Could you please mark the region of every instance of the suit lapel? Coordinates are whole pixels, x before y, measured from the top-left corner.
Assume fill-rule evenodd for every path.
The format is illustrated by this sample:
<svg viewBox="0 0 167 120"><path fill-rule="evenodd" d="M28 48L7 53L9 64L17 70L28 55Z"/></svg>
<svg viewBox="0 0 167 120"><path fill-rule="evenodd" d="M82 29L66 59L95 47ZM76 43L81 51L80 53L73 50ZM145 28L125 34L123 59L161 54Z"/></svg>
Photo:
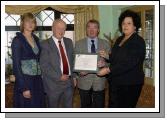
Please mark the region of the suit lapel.
<svg viewBox="0 0 167 120"><path fill-rule="evenodd" d="M66 52L67 54L68 60L70 57L69 53L70 54L69 52L70 50L68 46L67 39L66 41L64 37L63 39L64 43Z"/></svg>
<svg viewBox="0 0 167 120"><path fill-rule="evenodd" d="M67 53L67 57L69 64L69 66L72 72L72 59L73 59L70 52L71 52L71 49L74 49L69 47L69 43L70 41L64 39L66 38L63 38L64 43L66 52Z"/></svg>
<svg viewBox="0 0 167 120"><path fill-rule="evenodd" d="M81 48L81 51L83 51L83 53L88 53L88 44L87 46L88 42L87 44L88 41L86 37L83 41Z"/></svg>
<svg viewBox="0 0 167 120"><path fill-rule="evenodd" d="M106 49L104 42L106 41L103 40L98 38L98 39L97 52L104 49L105 51L105 47Z"/></svg>
<svg viewBox="0 0 167 120"><path fill-rule="evenodd" d="M56 54L52 56L55 56L55 60L58 56L59 63L60 65L60 57L58 49L53 39L51 37L49 40L50 49L51 48L53 52L53 54ZM49 59L49 58L48 57L48 59Z"/></svg>
<svg viewBox="0 0 167 120"><path fill-rule="evenodd" d="M98 37L97 40L97 51L96 52L100 51L98 50L101 49L102 45L101 47L102 43L102 42Z"/></svg>

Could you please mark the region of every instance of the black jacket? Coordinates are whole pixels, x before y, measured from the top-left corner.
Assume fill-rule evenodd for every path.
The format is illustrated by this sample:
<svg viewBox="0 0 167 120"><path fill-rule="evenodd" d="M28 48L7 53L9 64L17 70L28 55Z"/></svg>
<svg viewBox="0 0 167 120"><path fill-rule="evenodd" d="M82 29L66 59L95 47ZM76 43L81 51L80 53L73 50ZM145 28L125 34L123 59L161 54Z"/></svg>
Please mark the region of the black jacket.
<svg viewBox="0 0 167 120"><path fill-rule="evenodd" d="M119 45L123 38L123 36L119 37L116 42L113 48L112 47L112 52L109 59L111 64L110 63L110 68L109 81L112 83L110 84L123 85L132 85L143 84L144 82L144 81L143 62L145 58L145 50L146 52L145 46L145 42L142 37L141 37L136 33L135 33L131 35L131 36L120 48Z"/></svg>

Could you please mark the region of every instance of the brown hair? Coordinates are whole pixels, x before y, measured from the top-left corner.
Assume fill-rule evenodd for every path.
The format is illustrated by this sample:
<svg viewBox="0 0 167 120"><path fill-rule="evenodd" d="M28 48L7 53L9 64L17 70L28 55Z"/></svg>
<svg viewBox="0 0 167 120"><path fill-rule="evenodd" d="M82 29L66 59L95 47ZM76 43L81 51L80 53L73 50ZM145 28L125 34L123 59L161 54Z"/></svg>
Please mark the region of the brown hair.
<svg viewBox="0 0 167 120"><path fill-rule="evenodd" d="M36 19L32 13L23 13L25 14L21 15L20 27L20 31L23 32L24 30L24 25L23 25L25 20L28 19L32 19L35 24L35 29L36 27L36 23L37 25Z"/></svg>
<svg viewBox="0 0 167 120"><path fill-rule="evenodd" d="M97 20L93 19L92 19L88 21L86 25L87 28L88 26L88 24L91 23L97 24L99 30L100 28L100 24Z"/></svg>

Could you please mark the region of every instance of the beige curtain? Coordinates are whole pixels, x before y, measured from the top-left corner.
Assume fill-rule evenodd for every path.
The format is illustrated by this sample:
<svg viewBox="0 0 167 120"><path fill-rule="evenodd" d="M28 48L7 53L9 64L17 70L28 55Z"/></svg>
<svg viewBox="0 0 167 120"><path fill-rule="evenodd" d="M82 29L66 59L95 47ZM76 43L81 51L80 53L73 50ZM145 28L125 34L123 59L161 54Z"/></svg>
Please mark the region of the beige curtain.
<svg viewBox="0 0 167 120"><path fill-rule="evenodd" d="M20 15L26 13L26 12L37 13L49 7L50 7L58 11L67 13L71 13L75 14L75 22L74 26L75 34L75 41L79 40L85 37L86 33L86 24L88 20L93 19L99 20L99 17L98 6L94 5L62 5L6 5L5 8L5 12L9 14L16 14Z"/></svg>
<svg viewBox="0 0 167 120"><path fill-rule="evenodd" d="M75 26L74 24L75 31L75 36L76 34L75 39L77 41L86 36L86 24L90 19L94 19L99 20L98 7L96 6L92 6L88 7L85 7L83 11L85 12L76 12L75 17Z"/></svg>

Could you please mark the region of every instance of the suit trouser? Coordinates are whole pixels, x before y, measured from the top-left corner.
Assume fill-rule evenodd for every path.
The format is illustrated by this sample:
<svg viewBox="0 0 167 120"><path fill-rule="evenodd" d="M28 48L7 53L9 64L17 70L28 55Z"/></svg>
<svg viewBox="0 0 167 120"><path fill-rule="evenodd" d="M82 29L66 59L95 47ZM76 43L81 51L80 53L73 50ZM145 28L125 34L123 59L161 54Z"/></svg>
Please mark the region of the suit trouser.
<svg viewBox="0 0 167 120"><path fill-rule="evenodd" d="M142 88L143 85L116 85L110 84L109 87L109 107L112 108L132 108L136 107L137 101L138 103L138 99L140 95Z"/></svg>
<svg viewBox="0 0 167 120"><path fill-rule="evenodd" d="M68 87L63 89L57 89L57 91L55 91L55 92L48 95L47 96L48 107L51 108L56 108L60 107L67 108L72 108L73 96L73 87L71 86Z"/></svg>
<svg viewBox="0 0 167 120"><path fill-rule="evenodd" d="M102 108L104 107L105 99L105 92L104 90L100 91L93 91L93 89L87 90L78 89L80 90L79 91L81 102L81 107L84 108L93 108L91 107L96 108Z"/></svg>

